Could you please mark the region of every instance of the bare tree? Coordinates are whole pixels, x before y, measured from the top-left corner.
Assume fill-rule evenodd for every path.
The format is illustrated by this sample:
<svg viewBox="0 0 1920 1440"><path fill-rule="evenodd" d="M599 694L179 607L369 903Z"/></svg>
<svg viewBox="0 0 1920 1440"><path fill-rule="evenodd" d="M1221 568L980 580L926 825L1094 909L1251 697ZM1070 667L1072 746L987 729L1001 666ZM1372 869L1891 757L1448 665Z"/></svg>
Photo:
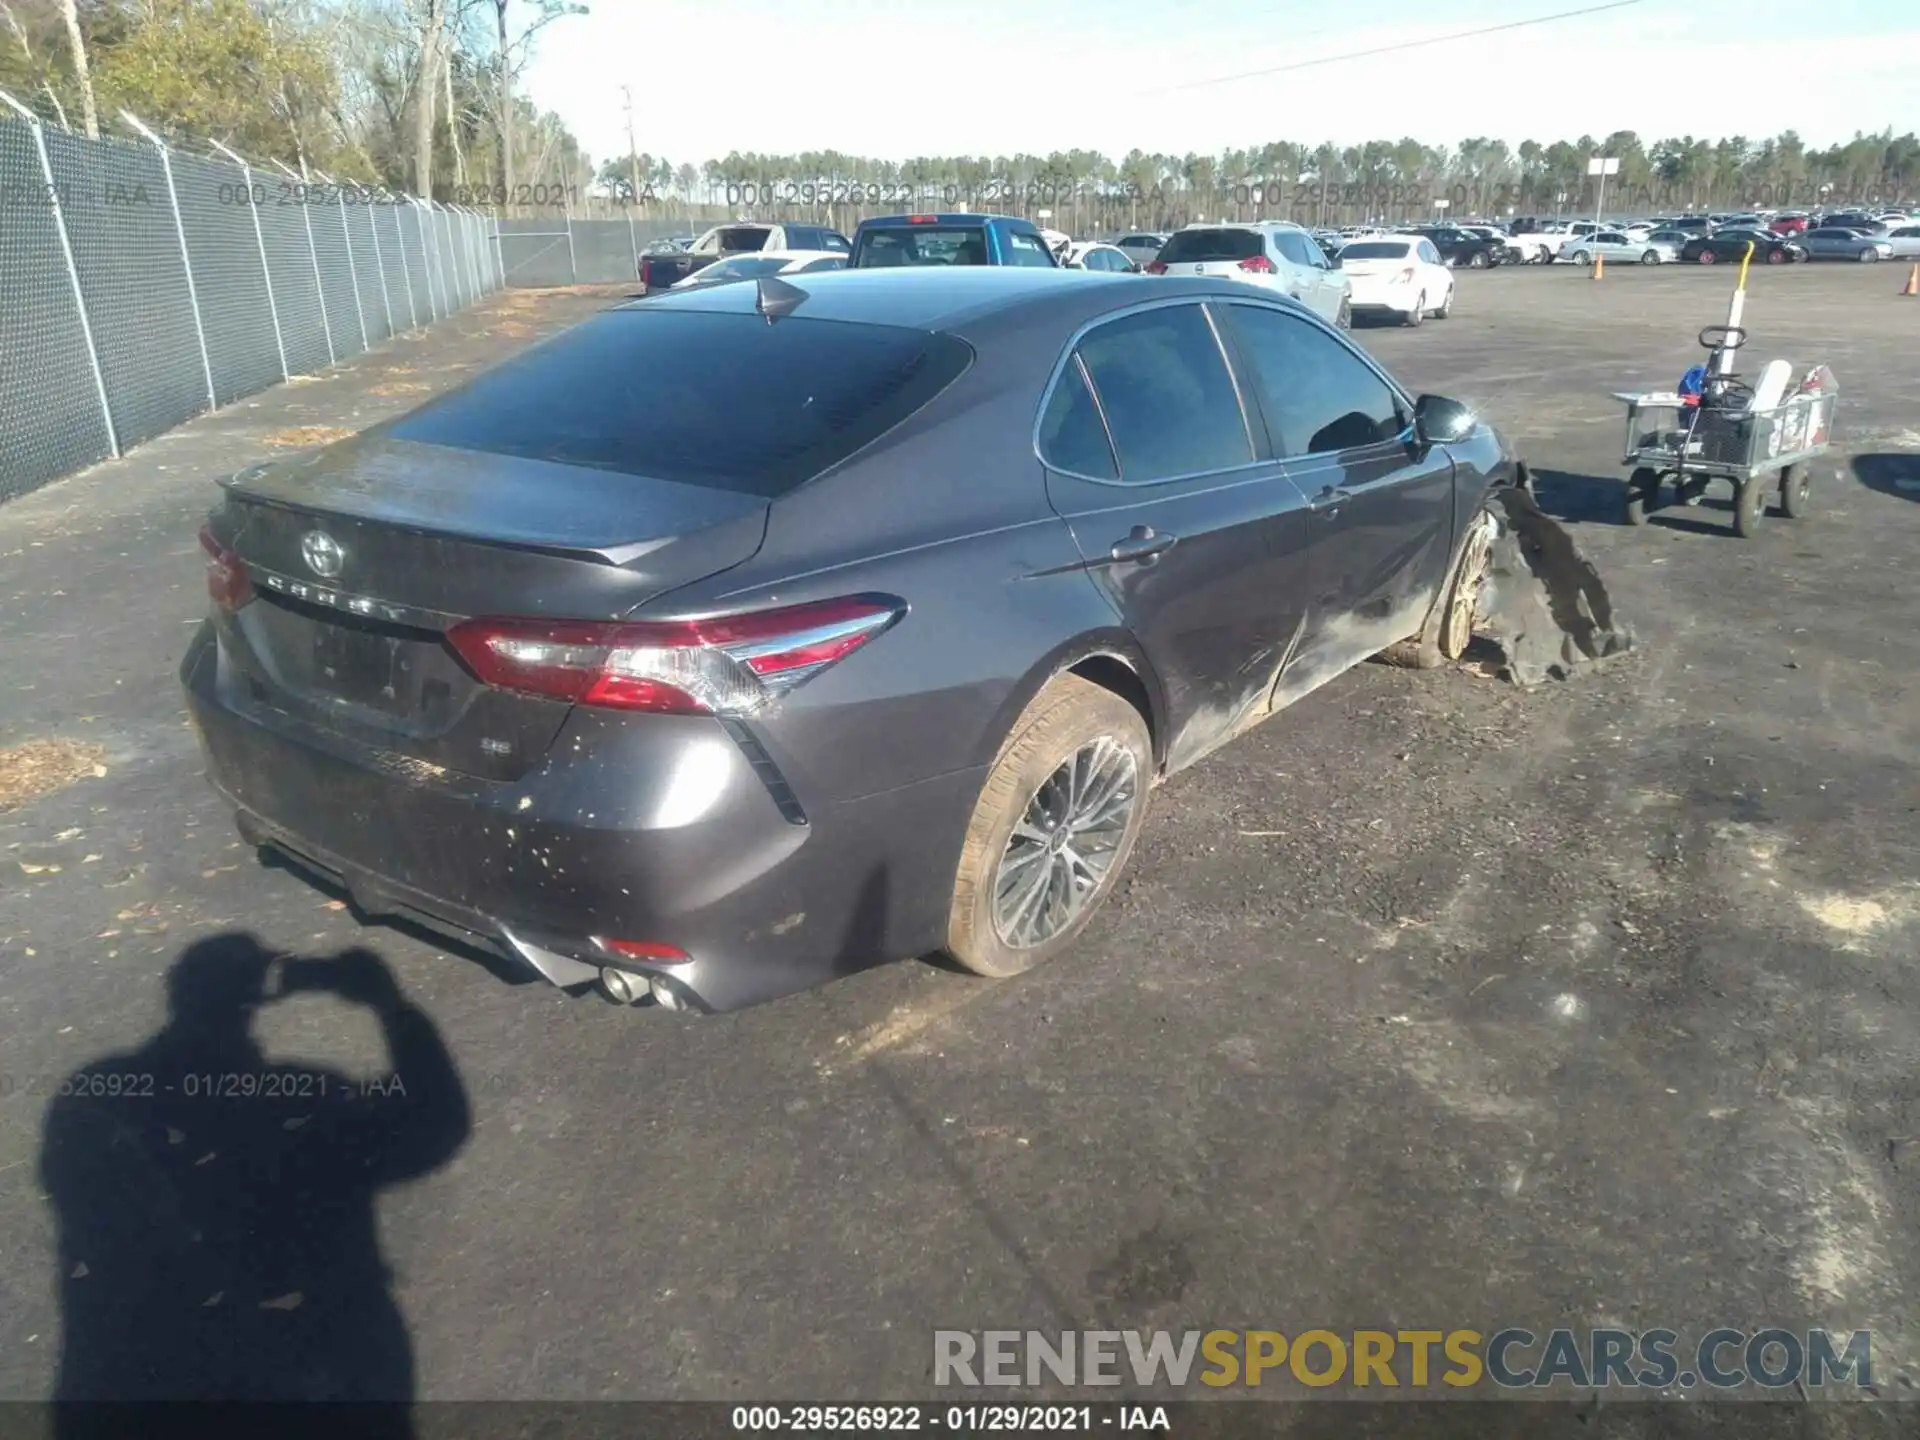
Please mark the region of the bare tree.
<svg viewBox="0 0 1920 1440"><path fill-rule="evenodd" d="M496 25L497 109L503 204L511 203L513 184L513 157L514 89L516 80L530 57L533 39L545 26L560 18L588 14L588 7L573 0L532 0L537 13L516 38L510 36L508 21L509 0L492 0Z"/></svg>
<svg viewBox="0 0 1920 1440"><path fill-rule="evenodd" d="M60 0L72 55L72 61L81 99L85 132L90 138L99 139L98 119L85 40L81 29L75 0Z"/></svg>
<svg viewBox="0 0 1920 1440"><path fill-rule="evenodd" d="M425 199L432 196L433 150L436 89L435 85L445 44L450 0L418 0L419 43L417 63L411 89L414 108L413 164L416 193Z"/></svg>

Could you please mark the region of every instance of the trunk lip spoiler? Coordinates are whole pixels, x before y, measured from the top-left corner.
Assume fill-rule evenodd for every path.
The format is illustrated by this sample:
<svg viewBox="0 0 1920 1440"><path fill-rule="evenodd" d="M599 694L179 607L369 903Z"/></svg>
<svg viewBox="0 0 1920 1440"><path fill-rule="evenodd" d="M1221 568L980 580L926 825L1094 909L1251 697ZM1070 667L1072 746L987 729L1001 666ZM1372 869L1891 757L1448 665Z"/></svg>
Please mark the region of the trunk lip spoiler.
<svg viewBox="0 0 1920 1440"><path fill-rule="evenodd" d="M310 520L315 526L331 522L372 525L398 533L448 539L499 549L591 562L617 568L625 566L685 537L672 535L594 545L522 539L475 530L433 526L357 512L350 509L332 510L297 503L247 487L245 472L219 482L225 490L247 502ZM763 541L766 518L772 502L766 502L761 511ZM741 519L753 512L743 511Z"/></svg>

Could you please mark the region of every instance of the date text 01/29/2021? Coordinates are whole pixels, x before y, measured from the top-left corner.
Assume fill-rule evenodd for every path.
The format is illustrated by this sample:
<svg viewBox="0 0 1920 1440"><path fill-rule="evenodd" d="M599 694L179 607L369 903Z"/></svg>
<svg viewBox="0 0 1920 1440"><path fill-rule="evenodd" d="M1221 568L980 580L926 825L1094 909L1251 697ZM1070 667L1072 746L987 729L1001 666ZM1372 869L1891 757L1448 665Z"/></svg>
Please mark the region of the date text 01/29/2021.
<svg viewBox="0 0 1920 1440"><path fill-rule="evenodd" d="M1130 1404L1076 1405L967 1404L941 1407L913 1404L734 1406L730 1416L731 1429L737 1432L796 1432L849 1431L888 1433L928 1431L965 1435L988 1433L1085 1433L1100 1430L1171 1432L1172 1426L1164 1406Z"/></svg>
<svg viewBox="0 0 1920 1440"><path fill-rule="evenodd" d="M405 1098L408 1091L400 1074L351 1077L329 1072L285 1069L254 1072L192 1072L164 1075L147 1072L105 1070L53 1076L18 1076L0 1073L0 1100L15 1097L136 1101L173 1095L190 1100L334 1100Z"/></svg>

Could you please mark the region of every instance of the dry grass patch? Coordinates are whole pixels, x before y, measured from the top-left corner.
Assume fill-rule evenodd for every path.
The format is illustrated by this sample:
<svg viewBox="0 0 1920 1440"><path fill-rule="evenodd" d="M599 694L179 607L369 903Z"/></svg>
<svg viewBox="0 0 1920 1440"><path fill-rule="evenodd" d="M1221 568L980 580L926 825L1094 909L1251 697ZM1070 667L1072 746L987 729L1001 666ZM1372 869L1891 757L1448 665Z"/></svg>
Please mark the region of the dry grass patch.
<svg viewBox="0 0 1920 1440"><path fill-rule="evenodd" d="M265 437L266 443L277 446L303 448L330 444L350 437L355 431L341 427L316 425L293 427L272 432Z"/></svg>
<svg viewBox="0 0 1920 1440"><path fill-rule="evenodd" d="M100 745L61 739L35 739L11 748L0 749L0 813L15 808L59 790L87 776L99 777L106 775L105 750Z"/></svg>

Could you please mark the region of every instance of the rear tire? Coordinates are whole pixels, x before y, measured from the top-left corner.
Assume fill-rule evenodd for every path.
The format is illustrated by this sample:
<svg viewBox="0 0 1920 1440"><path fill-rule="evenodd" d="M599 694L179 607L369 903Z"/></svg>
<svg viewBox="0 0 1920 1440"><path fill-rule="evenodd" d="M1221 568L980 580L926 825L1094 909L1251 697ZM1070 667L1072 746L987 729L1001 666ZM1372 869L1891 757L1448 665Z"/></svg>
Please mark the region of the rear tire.
<svg viewBox="0 0 1920 1440"><path fill-rule="evenodd" d="M1499 524L1491 510L1478 513L1418 634L1394 643L1376 656L1384 663L1402 668L1431 669L1462 658L1471 641L1485 584L1491 569L1492 543Z"/></svg>
<svg viewBox="0 0 1920 1440"><path fill-rule="evenodd" d="M1811 501L1811 468L1806 462L1784 467L1780 475L1779 486L1779 503L1782 514L1791 519L1803 518L1809 512Z"/></svg>
<svg viewBox="0 0 1920 1440"><path fill-rule="evenodd" d="M1410 327L1417 327L1423 323L1426 313L1427 297L1423 292L1419 297L1414 307L1403 315L1403 324Z"/></svg>
<svg viewBox="0 0 1920 1440"><path fill-rule="evenodd" d="M1144 822L1154 767L1148 726L1137 710L1120 696L1077 676L1061 675L1048 684L1019 717L987 776L966 833L951 901L946 950L965 969L988 978L1009 978L1040 965L1072 944L1111 894ZM1063 846L1051 838L1063 829L1074 838ZM1105 862L1095 877L1094 862Z"/></svg>

